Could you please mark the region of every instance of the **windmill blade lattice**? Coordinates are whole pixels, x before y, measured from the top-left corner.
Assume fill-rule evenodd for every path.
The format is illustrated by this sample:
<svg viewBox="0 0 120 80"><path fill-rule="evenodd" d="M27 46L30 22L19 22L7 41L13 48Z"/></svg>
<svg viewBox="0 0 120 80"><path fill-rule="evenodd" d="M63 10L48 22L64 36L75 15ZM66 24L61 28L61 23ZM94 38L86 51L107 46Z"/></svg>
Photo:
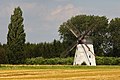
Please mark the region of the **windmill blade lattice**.
<svg viewBox="0 0 120 80"><path fill-rule="evenodd" d="M68 23L64 25L73 33L73 34L77 39L80 35L80 33L79 30L70 22L72 21L68 21ZM66 57L72 49L76 47L78 43L76 40L72 45L65 50L61 55L61 57Z"/></svg>
<svg viewBox="0 0 120 80"><path fill-rule="evenodd" d="M83 40L85 36L89 33L90 33L90 31L94 28L96 27L93 26L85 32L79 39L79 40Z"/></svg>
<svg viewBox="0 0 120 80"><path fill-rule="evenodd" d="M66 26L67 28L73 33L76 38L78 38L80 35L80 33L78 29L73 25L71 21L68 21L68 27L66 23Z"/></svg>
<svg viewBox="0 0 120 80"><path fill-rule="evenodd" d="M60 56L61 57L66 57L69 53L71 51L77 46L78 42L76 40L72 45L65 50Z"/></svg>

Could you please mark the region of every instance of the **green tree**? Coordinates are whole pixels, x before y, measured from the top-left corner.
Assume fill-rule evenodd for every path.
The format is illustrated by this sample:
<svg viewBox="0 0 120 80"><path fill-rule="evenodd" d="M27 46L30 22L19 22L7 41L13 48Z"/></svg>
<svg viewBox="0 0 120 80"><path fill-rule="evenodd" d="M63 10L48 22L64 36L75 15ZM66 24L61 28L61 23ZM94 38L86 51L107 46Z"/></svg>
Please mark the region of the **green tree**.
<svg viewBox="0 0 120 80"><path fill-rule="evenodd" d="M110 38L109 37L110 42L109 40L111 47L110 45L111 49L110 48L111 53L108 55L116 57L120 57L120 18L114 18L116 19L112 19L109 24L109 28Z"/></svg>
<svg viewBox="0 0 120 80"><path fill-rule="evenodd" d="M2 47L0 47L0 64L4 64L7 63L6 54L6 52L4 48Z"/></svg>
<svg viewBox="0 0 120 80"><path fill-rule="evenodd" d="M0 43L0 64L3 64L7 63L6 55L6 51L4 46Z"/></svg>
<svg viewBox="0 0 120 80"><path fill-rule="evenodd" d="M91 38L92 38L95 51L96 54L100 56L103 56L104 54L104 46L105 48L104 44L106 44L106 36L107 32L106 34L108 23L108 19L104 16L101 17L97 16L90 16L82 15L78 15L74 17L72 17L72 18L66 22L65 22L61 25L60 26L59 31L61 39L63 39L63 42L67 44L67 46L70 46L73 42L77 40L75 37L69 30L66 26L70 27L70 26L74 25L80 32L81 35L83 35L86 31L92 27L95 27L91 30L91 34L87 35ZM72 23L73 24L69 24L69 21Z"/></svg>
<svg viewBox="0 0 120 80"><path fill-rule="evenodd" d="M22 63L22 61L24 58L24 52L23 54L24 50L25 38L26 36L24 30L23 19L22 15L22 11L20 7L16 7L18 8L15 8L13 15L11 15L11 21L9 25L8 26L7 42L7 56L9 63L14 64L18 63Z"/></svg>

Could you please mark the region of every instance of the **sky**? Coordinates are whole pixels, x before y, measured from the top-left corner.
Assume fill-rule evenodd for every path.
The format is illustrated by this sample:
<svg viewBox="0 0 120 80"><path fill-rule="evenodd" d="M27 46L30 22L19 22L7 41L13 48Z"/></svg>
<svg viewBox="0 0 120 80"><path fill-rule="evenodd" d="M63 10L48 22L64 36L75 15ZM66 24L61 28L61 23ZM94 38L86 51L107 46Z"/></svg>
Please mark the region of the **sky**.
<svg viewBox="0 0 120 80"><path fill-rule="evenodd" d="M23 14L24 22L23 22L26 35L26 42L34 43L47 42L51 42L55 39L59 40L60 38L58 31L59 28L61 24L71 18L73 16L86 14L84 15L91 15L106 16L109 20L113 18L120 17L120 0L0 0L0 43L4 44L8 43L7 42L8 24L10 23L10 18L13 13L14 8L20 6L23 12Z"/></svg>

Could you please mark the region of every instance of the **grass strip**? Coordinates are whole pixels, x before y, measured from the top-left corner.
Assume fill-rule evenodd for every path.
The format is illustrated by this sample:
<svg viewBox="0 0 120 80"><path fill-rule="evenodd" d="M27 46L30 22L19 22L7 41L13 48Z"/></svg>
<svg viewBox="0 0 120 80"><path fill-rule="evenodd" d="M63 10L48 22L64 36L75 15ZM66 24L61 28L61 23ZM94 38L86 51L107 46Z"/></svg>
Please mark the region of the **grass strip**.
<svg viewBox="0 0 120 80"><path fill-rule="evenodd" d="M13 70L20 69L18 70L23 69L120 69L120 66L108 65L104 65L100 66L102 65L98 66L100 65L96 66L80 66L66 65L1 65L0 68L0 70Z"/></svg>

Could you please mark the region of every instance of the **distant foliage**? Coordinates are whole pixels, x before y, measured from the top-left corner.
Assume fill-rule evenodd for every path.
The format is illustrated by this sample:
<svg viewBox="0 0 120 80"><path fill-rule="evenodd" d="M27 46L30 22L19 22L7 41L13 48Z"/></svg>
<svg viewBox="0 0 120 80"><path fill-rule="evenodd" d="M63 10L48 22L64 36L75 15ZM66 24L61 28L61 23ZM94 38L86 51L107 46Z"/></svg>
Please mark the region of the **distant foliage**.
<svg viewBox="0 0 120 80"><path fill-rule="evenodd" d="M116 19L112 19L110 22L108 32L109 30L109 35L110 35L108 40L109 42L110 47L111 47L110 51L109 56L120 57L120 18L114 18Z"/></svg>
<svg viewBox="0 0 120 80"><path fill-rule="evenodd" d="M117 57L96 57L96 61L97 65L120 65L120 57L116 58Z"/></svg>
<svg viewBox="0 0 120 80"><path fill-rule="evenodd" d="M30 64L34 65L32 64L37 65L35 64L44 65L59 65L57 64L64 65L72 65L73 63L73 58L72 57L70 58L71 57L65 58L53 58L45 59L41 57L36 57L38 58L29 58L25 60L25 64Z"/></svg>
<svg viewBox="0 0 120 80"><path fill-rule="evenodd" d="M26 58L31 58L34 57L32 58L37 57L50 58L60 57L60 55L66 48L66 47L65 43L61 42L57 40L52 41L54 42L48 43L44 42L44 43L33 44L27 43L25 45L25 52Z"/></svg>
<svg viewBox="0 0 120 80"><path fill-rule="evenodd" d="M36 57L38 58L29 58L25 60L25 64L29 64L36 65L36 64L43 65L59 65L57 64L64 65L72 65L73 63L74 58L73 57L63 58L51 58L47 59L40 57ZM99 65L120 65L120 58L110 57L96 57L96 64ZM85 61L84 63L83 61L82 65L86 65Z"/></svg>
<svg viewBox="0 0 120 80"><path fill-rule="evenodd" d="M4 64L7 63L6 51L5 50L3 47L0 47L0 64Z"/></svg>

